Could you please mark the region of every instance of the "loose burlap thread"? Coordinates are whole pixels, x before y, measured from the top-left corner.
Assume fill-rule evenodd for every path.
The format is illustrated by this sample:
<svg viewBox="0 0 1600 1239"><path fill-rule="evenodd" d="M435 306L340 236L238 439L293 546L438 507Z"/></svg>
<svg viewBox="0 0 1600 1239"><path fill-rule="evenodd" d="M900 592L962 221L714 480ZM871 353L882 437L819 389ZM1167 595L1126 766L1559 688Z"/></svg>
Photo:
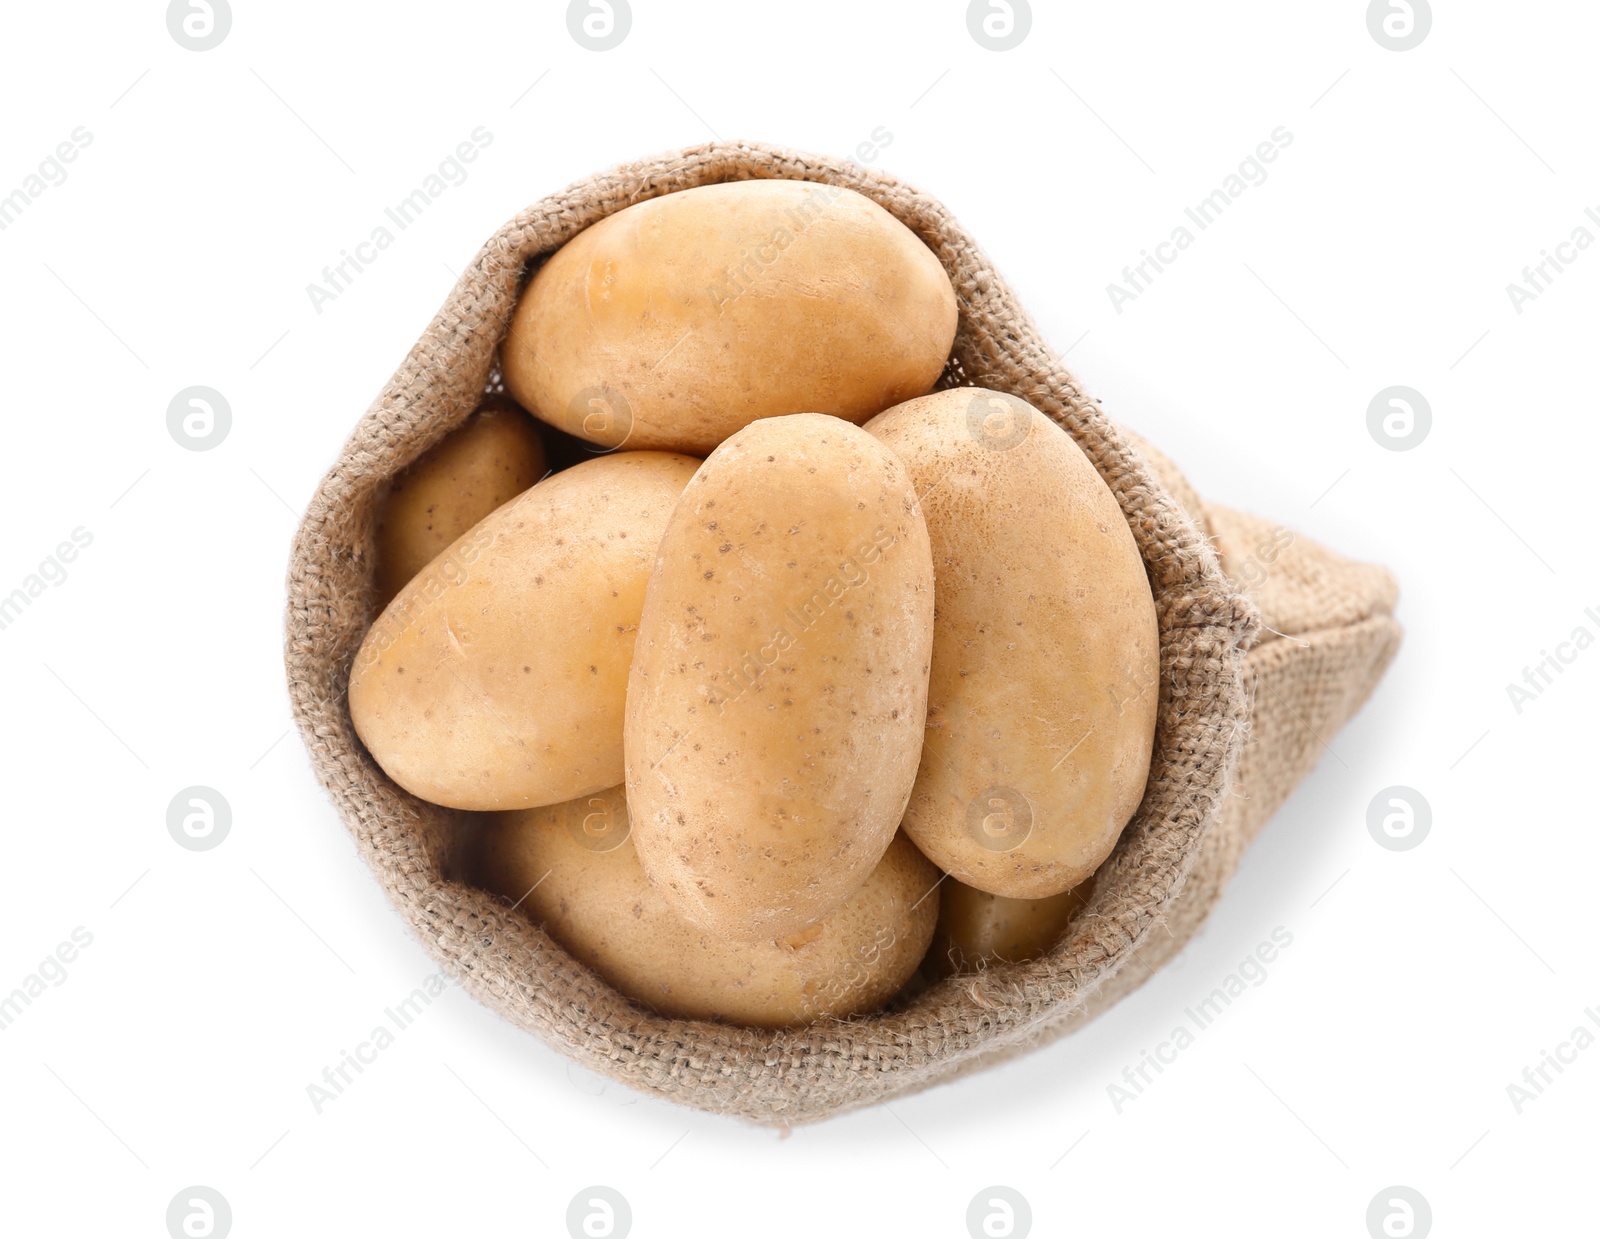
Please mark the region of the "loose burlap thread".
<svg viewBox="0 0 1600 1239"><path fill-rule="evenodd" d="M1374 578L1302 540L1289 547L1301 576L1278 572L1273 629L1294 632L1295 602L1319 625L1312 582L1373 630L1352 645L1341 619L1312 649L1282 635L1262 642L1260 607L1224 571L1229 541L1255 531L1202 506L1176 472L1111 422L1054 356L981 249L936 200L882 173L838 161L755 144L718 142L627 165L583 181L526 209L490 238L355 430L314 495L294 542L289 569L285 659L291 705L317 775L395 907L434 958L475 998L592 1071L677 1103L780 1127L816 1120L915 1091L1059 1035L1131 988L1154 966L1197 928L1253 833L1316 759L1301 733L1338 725L1366 698L1397 636ZM603 217L650 197L710 183L758 178L799 179L847 186L878 202L930 246L949 274L961 305L958 332L942 385L977 384L1021 396L1064 428L1092 460L1121 505L1147 567L1159 619L1161 666L1156 744L1145 796L1067 937L1045 958L941 982L872 1016L777 1032L663 1018L626 1000L519 912L458 880L453 862L469 819L411 796L386 777L357 739L345 699L351 662L371 619L376 498L384 482L460 424L483 396L529 265Z"/></svg>

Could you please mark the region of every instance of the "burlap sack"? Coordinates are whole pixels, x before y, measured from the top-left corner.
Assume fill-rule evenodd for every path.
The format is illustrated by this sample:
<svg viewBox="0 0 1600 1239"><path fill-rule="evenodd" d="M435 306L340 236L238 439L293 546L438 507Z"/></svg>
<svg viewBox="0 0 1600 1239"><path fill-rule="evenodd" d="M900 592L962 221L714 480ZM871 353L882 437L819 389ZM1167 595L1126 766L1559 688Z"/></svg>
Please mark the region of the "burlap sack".
<svg viewBox="0 0 1600 1239"><path fill-rule="evenodd" d="M970 236L935 200L881 173L820 157L745 143L716 143L632 164L582 182L525 210L489 240L355 431L314 495L293 546L288 585L286 668L292 707L315 768L367 862L428 951L475 997L587 1068L662 1098L779 1127L824 1118L927 1086L1062 1032L1134 986L1191 934L1219 893L1248 838L1316 760L1320 744L1365 698L1396 643L1389 578L1294 539L1267 569L1252 600L1228 575L1271 527L1199 504L1174 472L1168 481L1079 388ZM1161 677L1156 746L1146 794L1073 929L1049 957L938 984L873 1017L778 1033L661 1018L628 1002L505 903L456 881L453 859L470 820L401 792L374 763L355 735L345 700L350 664L371 617L375 497L381 484L462 422L495 376L496 352L530 263L611 212L658 195L708 183L753 178L805 179L850 186L880 203L933 248L953 280L962 311L944 385L976 384L1018 394L1065 427L1092 460L1119 500L1147 565L1160 619Z"/></svg>

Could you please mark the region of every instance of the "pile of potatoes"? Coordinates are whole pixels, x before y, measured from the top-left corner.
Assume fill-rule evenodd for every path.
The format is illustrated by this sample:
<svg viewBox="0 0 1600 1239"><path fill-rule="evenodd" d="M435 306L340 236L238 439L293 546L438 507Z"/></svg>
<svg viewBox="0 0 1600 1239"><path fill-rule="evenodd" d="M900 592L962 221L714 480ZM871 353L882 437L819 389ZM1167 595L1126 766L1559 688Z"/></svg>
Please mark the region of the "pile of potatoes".
<svg viewBox="0 0 1600 1239"><path fill-rule="evenodd" d="M1041 955L1059 939L1143 795L1154 739L1158 676L1157 618L1142 560L1114 496L1068 434L1018 397L972 387L936 390L957 331L957 296L934 252L884 209L852 190L798 181L745 181L674 192L621 210L577 235L531 274L500 352L505 391L390 483L379 501L375 590L380 611L352 665L348 702L358 735L387 775L418 798L472 813L467 879L507 900L623 994L660 1014L772 1028L868 1013L930 979Z"/></svg>

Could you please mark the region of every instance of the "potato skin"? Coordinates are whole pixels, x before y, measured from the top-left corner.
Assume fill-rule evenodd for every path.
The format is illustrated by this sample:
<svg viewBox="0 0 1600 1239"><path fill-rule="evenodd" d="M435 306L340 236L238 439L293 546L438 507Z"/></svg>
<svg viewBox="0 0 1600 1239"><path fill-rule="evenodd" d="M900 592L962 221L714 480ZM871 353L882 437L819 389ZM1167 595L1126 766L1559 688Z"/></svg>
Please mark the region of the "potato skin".
<svg viewBox="0 0 1600 1239"><path fill-rule="evenodd" d="M1019 963L1044 955L1056 944L1074 916L1085 906L1093 885L1092 879L1059 894L1036 900L1012 899L984 892L948 877L940 885L940 913L924 967L932 977L975 972L992 963Z"/></svg>
<svg viewBox="0 0 1600 1239"><path fill-rule="evenodd" d="M703 455L755 419L811 410L857 422L932 388L947 359L956 329L957 303L949 279L932 251L886 210L851 189L802 181L756 180L691 188L639 203L597 222L564 245L537 271L521 298L501 352L506 388L535 415L562 429L606 446L668 449Z"/></svg>
<svg viewBox="0 0 1600 1239"><path fill-rule="evenodd" d="M1159 682L1158 632L1154 604L1142 559L1117 502L1086 456L1060 427L1019 399L977 389L952 389L906 403L877 417L865 427L902 457L916 483L933 547L938 602L924 758L903 825L920 848L941 868L969 886L1015 899L1038 899L1064 892L1088 877L1106 857L1143 796L1153 745Z"/></svg>
<svg viewBox="0 0 1600 1239"><path fill-rule="evenodd" d="M842 1018L875 1010L900 989L924 957L937 917L937 871L903 835L897 835L865 883L832 916L786 939L741 943L728 942L680 917L647 879L630 837L626 795L620 786L566 804L494 815L476 844L475 883L515 902L576 958L629 998L672 1018L717 1020L763 1028L795 1027L822 1018Z"/></svg>
<svg viewBox="0 0 1600 1239"><path fill-rule="evenodd" d="M666 520L699 461L669 453L631 452L598 457L551 476L479 522L405 586L375 622L354 659L348 693L352 720L364 744L392 779L421 798L454 808L489 810L557 803L616 784L622 777L622 726L627 680L645 587Z"/></svg>
<svg viewBox="0 0 1600 1239"><path fill-rule="evenodd" d="M389 482L378 507L375 603L380 610L425 566L486 515L538 482L547 469L546 454L536 421L505 396L489 396L464 423Z"/></svg>
<svg viewBox="0 0 1600 1239"><path fill-rule="evenodd" d="M641 863L672 905L685 917L729 939L753 940L790 934L830 914L865 880L893 838L914 779L922 743L933 614L933 576L927 535L904 465L883 445L850 423L814 413L753 422L714 451L691 482L668 523L646 598L628 691L625 743L628 794Z"/></svg>

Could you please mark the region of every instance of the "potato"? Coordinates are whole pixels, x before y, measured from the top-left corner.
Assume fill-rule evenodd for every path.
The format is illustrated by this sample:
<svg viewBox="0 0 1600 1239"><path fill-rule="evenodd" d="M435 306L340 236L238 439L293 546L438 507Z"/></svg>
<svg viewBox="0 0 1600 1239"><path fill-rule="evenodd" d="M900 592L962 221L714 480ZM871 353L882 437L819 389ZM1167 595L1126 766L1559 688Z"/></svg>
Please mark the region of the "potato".
<svg viewBox="0 0 1600 1239"><path fill-rule="evenodd" d="M1143 796L1153 744L1160 676L1156 614L1143 562L1117 502L1086 456L1060 427L1018 398L975 389L954 389L908 402L877 417L865 428L902 456L917 487L933 547L937 604L925 750L903 828L931 860L964 883L1009 898L1037 899L1062 893L1086 879L1106 857Z"/></svg>
<svg viewBox="0 0 1600 1239"><path fill-rule="evenodd" d="M459 427L389 482L378 507L375 603L381 609L437 555L489 513L536 483L546 471L546 453L535 421L509 399L492 395Z"/></svg>
<svg viewBox="0 0 1600 1239"><path fill-rule="evenodd" d="M934 977L978 971L991 963L1020 963L1046 954L1058 941L1073 917L1084 907L1093 885L1092 879L1060 894L1036 900L1012 899L983 892L947 876L940 885L940 911L925 965Z"/></svg>
<svg viewBox="0 0 1600 1239"><path fill-rule="evenodd" d="M679 916L647 878L631 840L625 789L617 787L570 803L497 815L477 842L476 883L513 901L571 953L626 996L669 1017L717 1020L768 1028L802 1025L819 1018L841 1018L874 1010L899 990L923 958L937 918L937 872L905 837L897 835L864 884L831 916L788 938L747 943L727 942Z"/></svg>
<svg viewBox="0 0 1600 1239"><path fill-rule="evenodd" d="M622 781L622 729L627 677L651 565L673 505L699 464L693 458L668 453L631 452L599 457L547 478L477 524L406 585L375 622L357 654L350 678L349 705L356 730L376 761L400 786L429 801L456 808L490 810L558 803Z"/></svg>
<svg viewBox="0 0 1600 1239"><path fill-rule="evenodd" d="M754 940L788 935L832 913L864 882L893 838L913 783L922 742L933 619L933 577L928 538L905 468L885 446L846 421L811 413L753 422L708 457L671 516L648 587L628 691L625 742L628 793L640 861L673 907L690 920L730 939Z"/></svg>
<svg viewBox="0 0 1600 1239"><path fill-rule="evenodd" d="M884 209L851 189L801 181L757 180L690 188L633 205L589 227L562 247L536 272L520 300L501 354L506 387L525 407L550 424L603 445L670 449L702 455L755 419L804 411L824 412L859 423L885 408L930 390L945 365L957 326L956 296L932 250Z"/></svg>

